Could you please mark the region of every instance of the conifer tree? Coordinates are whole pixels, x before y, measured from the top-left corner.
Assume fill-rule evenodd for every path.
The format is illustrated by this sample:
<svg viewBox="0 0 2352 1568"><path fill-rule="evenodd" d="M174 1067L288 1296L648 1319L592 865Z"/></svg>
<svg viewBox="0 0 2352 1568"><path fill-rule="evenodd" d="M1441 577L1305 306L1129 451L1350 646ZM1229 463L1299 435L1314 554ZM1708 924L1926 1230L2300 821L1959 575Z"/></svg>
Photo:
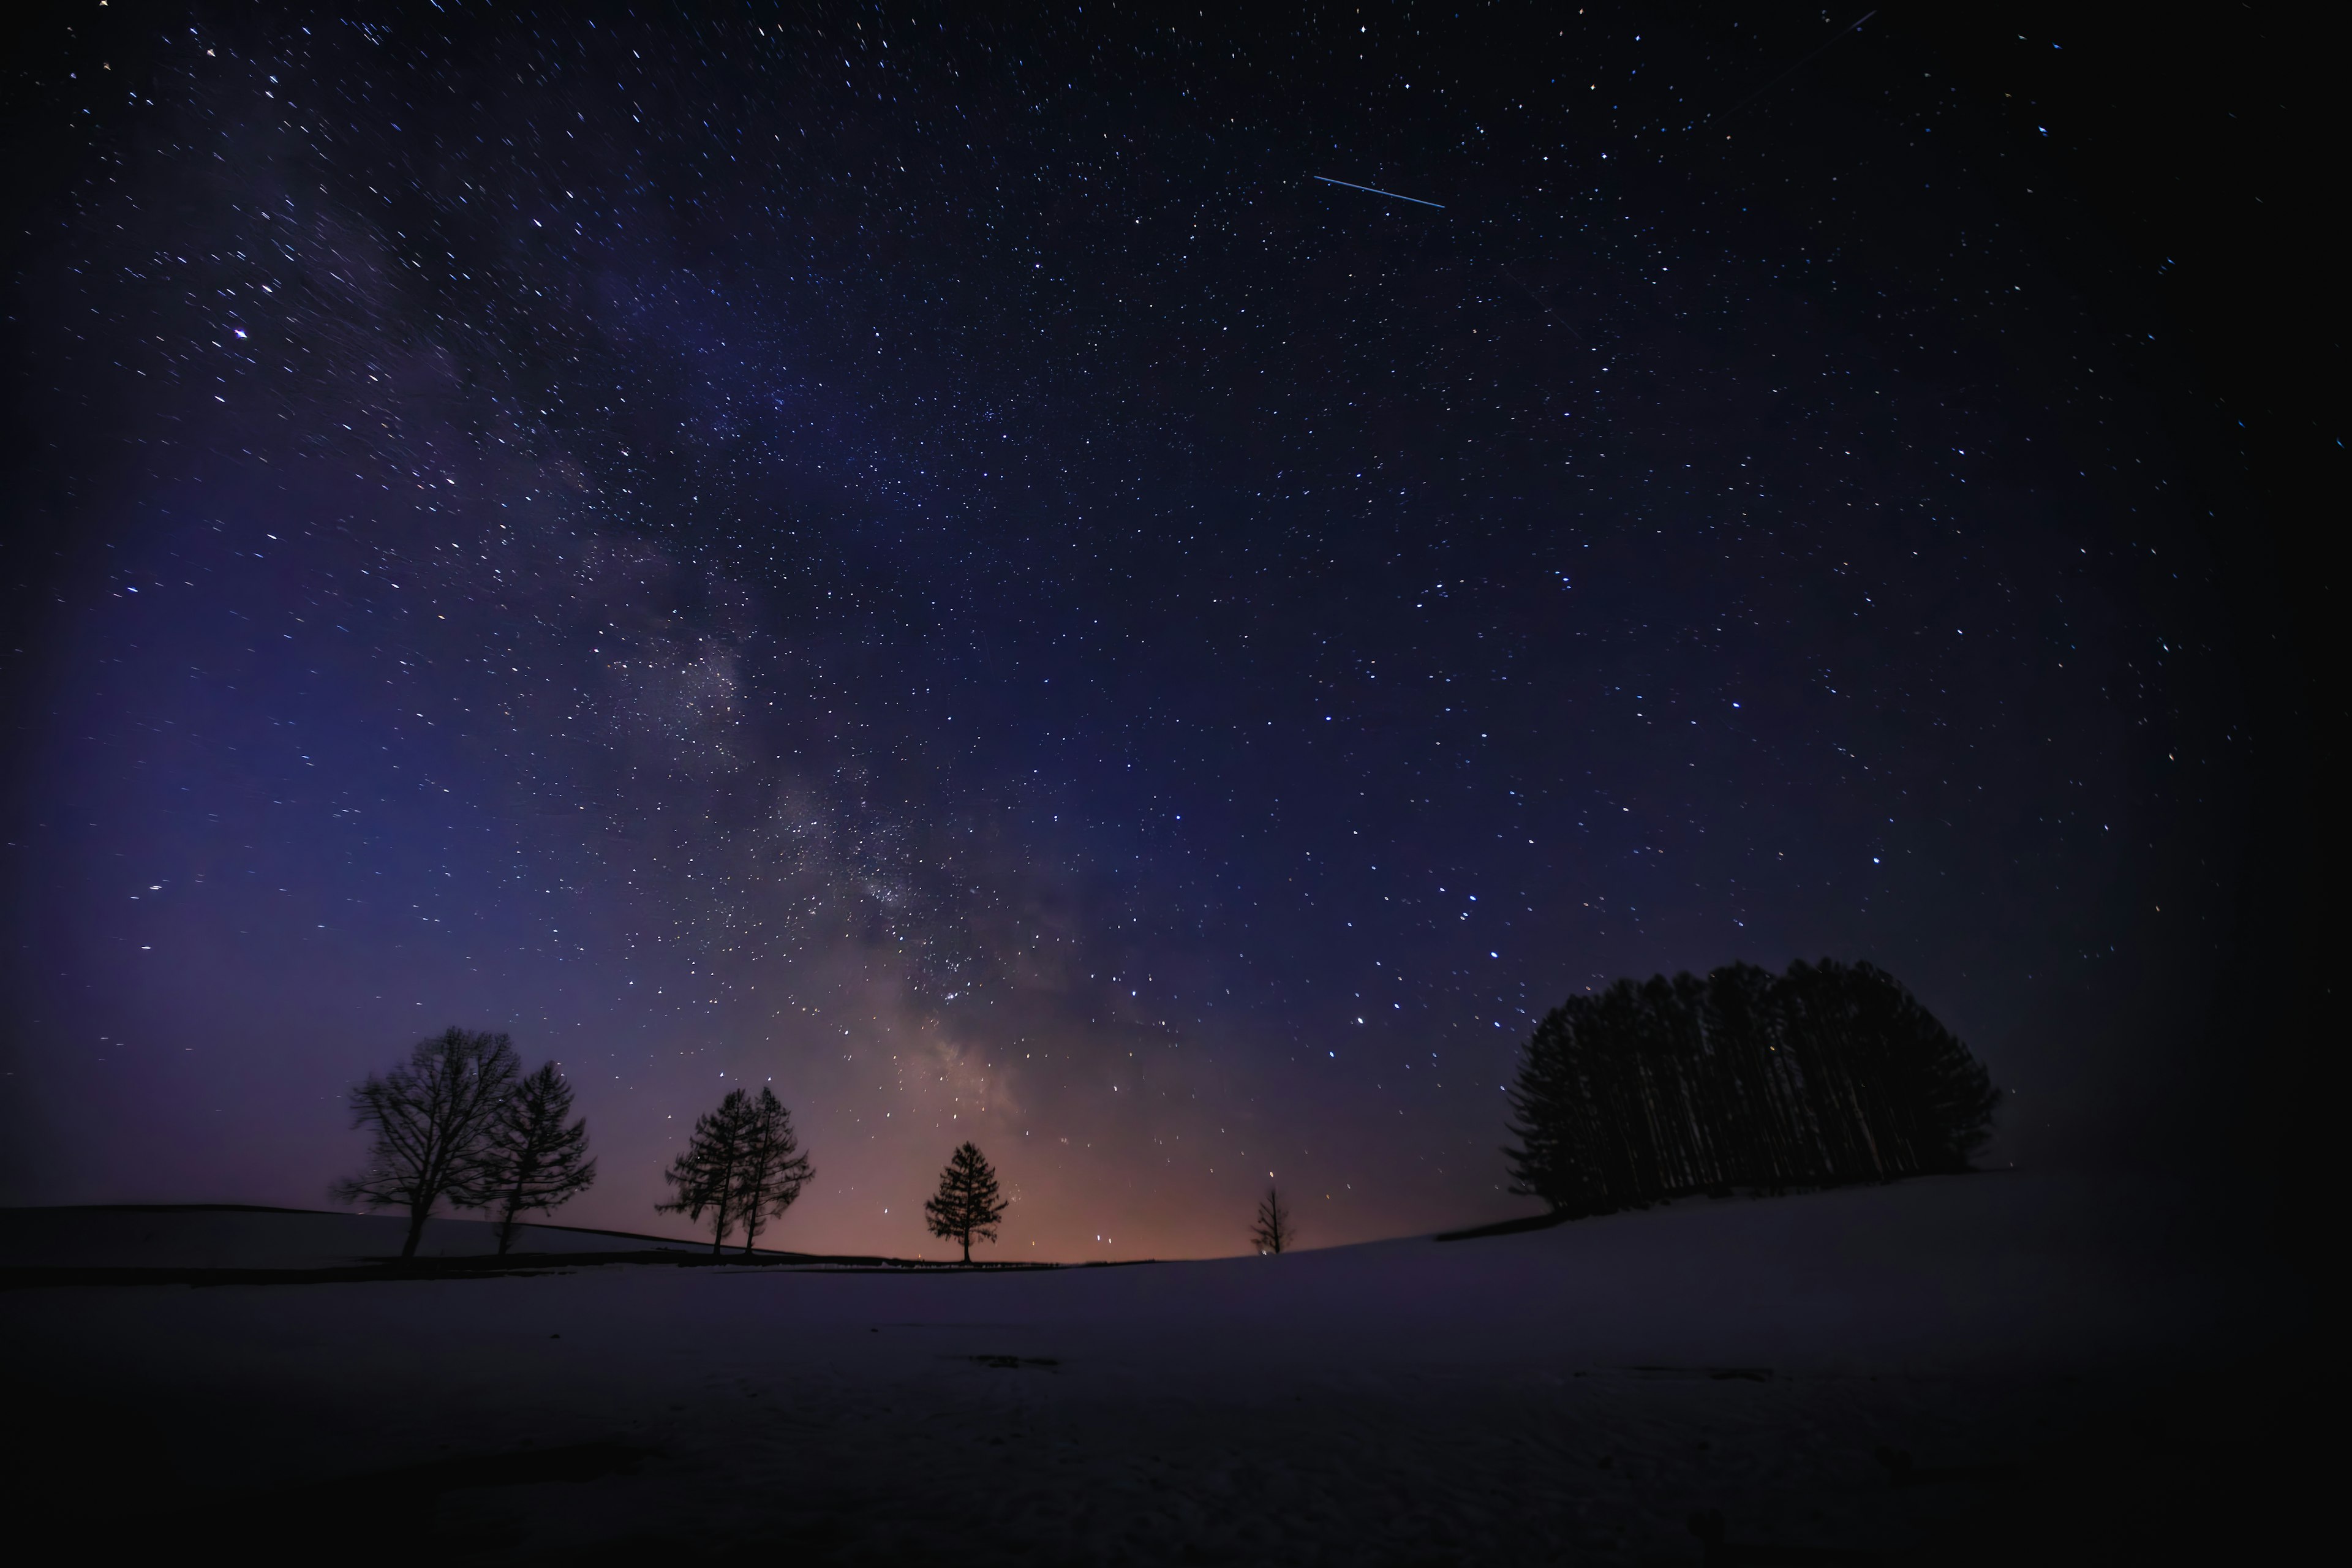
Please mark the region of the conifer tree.
<svg viewBox="0 0 2352 1568"><path fill-rule="evenodd" d="M1280 1201L1277 1189L1270 1184L1267 1195L1260 1202L1251 1237L1261 1253L1278 1256L1286 1250L1296 1238L1286 1208Z"/></svg>
<svg viewBox="0 0 2352 1568"><path fill-rule="evenodd" d="M757 1237L770 1217L782 1216L814 1174L813 1166L798 1146L788 1111L765 1085L747 1105L740 1154L737 1163L730 1208L744 1228L744 1254L750 1257Z"/></svg>
<svg viewBox="0 0 2352 1568"><path fill-rule="evenodd" d="M441 1036L416 1044L407 1063L368 1078L351 1093L354 1127L369 1130L373 1137L368 1170L331 1184L334 1198L371 1208L406 1207L410 1217L401 1256L413 1258L434 1205L445 1200L456 1206L477 1207L480 1203L488 1135L515 1081L519 1065L508 1036L465 1031L453 1026Z"/></svg>
<svg viewBox="0 0 2352 1568"><path fill-rule="evenodd" d="M1507 1127L1519 1140L1519 1147L1505 1149L1516 1194L1539 1196L1553 1212L1581 1213L1591 1208L1593 1196L1580 1157L1590 1153L1579 1131L1591 1097L1579 1067L1577 1045L1580 1012L1589 1012L1591 999L1579 997L1548 1013L1523 1048L1517 1080L1508 1094L1514 1118Z"/></svg>
<svg viewBox="0 0 2352 1568"><path fill-rule="evenodd" d="M523 1213L551 1212L590 1186L595 1178L595 1161L586 1156L585 1119L566 1123L572 1105L572 1090L551 1060L519 1082L492 1121L487 1136L479 1185L482 1205L499 1219L499 1254L509 1253Z"/></svg>
<svg viewBox="0 0 2352 1568"><path fill-rule="evenodd" d="M717 1109L698 1118L686 1151L678 1154L663 1176L675 1191L674 1199L656 1205L657 1212L682 1212L697 1222L709 1214L714 1227L713 1256L719 1254L726 1236L739 1219L738 1203L745 1152L754 1138L755 1108L747 1091L736 1088L726 1096Z"/></svg>
<svg viewBox="0 0 2352 1568"><path fill-rule="evenodd" d="M961 1243L963 1263L971 1263L970 1247L974 1237L992 1241L996 1238L998 1223L1007 1205L1000 1196L996 1175L975 1144L968 1141L955 1151L940 1177L938 1193L925 1203L926 1221L933 1236Z"/></svg>

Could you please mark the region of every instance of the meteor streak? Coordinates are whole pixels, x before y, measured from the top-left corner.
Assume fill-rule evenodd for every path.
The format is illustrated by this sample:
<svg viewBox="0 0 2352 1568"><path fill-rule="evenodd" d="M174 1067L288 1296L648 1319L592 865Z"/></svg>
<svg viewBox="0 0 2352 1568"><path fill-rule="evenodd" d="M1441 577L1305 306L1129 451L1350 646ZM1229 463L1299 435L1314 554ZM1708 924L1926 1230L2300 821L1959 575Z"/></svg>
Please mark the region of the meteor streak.
<svg viewBox="0 0 2352 1568"><path fill-rule="evenodd" d="M1444 205L1333 178L1318 175L1311 177L1327 184L1341 186L1444 210Z"/></svg>

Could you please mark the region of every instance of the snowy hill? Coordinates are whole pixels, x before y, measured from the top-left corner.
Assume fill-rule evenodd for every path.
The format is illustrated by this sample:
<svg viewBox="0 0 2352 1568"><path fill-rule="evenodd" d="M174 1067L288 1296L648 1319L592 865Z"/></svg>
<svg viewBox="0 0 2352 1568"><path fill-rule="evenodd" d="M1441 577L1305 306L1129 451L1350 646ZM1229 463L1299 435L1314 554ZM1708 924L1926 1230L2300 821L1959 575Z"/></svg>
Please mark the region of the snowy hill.
<svg viewBox="0 0 2352 1568"><path fill-rule="evenodd" d="M397 1257L406 1229L405 1216L223 1205L107 1205L0 1209L0 1268L330 1268ZM664 1249L708 1250L708 1243L532 1224L520 1227L515 1249L530 1253L584 1253ZM496 1226L482 1219L437 1217L428 1220L417 1254L430 1258L488 1256L497 1251Z"/></svg>
<svg viewBox="0 0 2352 1568"><path fill-rule="evenodd" d="M211 1507L311 1532L366 1517L442 1552L491 1540L497 1560L656 1550L688 1561L789 1543L804 1563L1698 1561L1692 1514L1720 1510L1730 1541L1902 1552L1957 1542L2004 1561L2038 1560L2011 1536L2025 1510L2073 1506L2087 1475L2112 1491L2143 1484L2105 1435L2194 1407L2172 1384L2178 1367L2242 1360L2296 1326L2302 1309L2282 1278L2226 1247L2226 1226L2146 1191L2003 1173L1756 1201L1700 1202L1475 1241L1408 1239L1286 1256L995 1274L621 1264L527 1276L338 1284L0 1289L0 1333L41 1352L26 1401L37 1419L90 1423L90 1473L106 1477L127 1432L151 1434L155 1518L180 1521ZM356 1252L348 1215L155 1216L152 1257L310 1259ZM2069 1515L2111 1530L2114 1499L2102 1492Z"/></svg>

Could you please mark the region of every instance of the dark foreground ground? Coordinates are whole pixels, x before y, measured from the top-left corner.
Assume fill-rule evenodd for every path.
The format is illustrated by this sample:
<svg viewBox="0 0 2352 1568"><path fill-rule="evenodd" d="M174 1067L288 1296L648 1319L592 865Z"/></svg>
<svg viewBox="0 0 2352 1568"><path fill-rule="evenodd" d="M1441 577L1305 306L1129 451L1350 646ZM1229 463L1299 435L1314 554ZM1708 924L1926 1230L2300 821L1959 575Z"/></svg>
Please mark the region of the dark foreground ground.
<svg viewBox="0 0 2352 1568"><path fill-rule="evenodd" d="M21 1533L100 1552L388 1562L964 1563L2071 1563L2287 1561L2324 1522L2338 1372L2294 1332L2291 1293L2247 1266L2181 1261L2178 1236L2119 1237L2053 1187L1985 1180L1667 1210L1514 1237L1394 1243L1289 1258L1031 1274L927 1274L585 1263L567 1272L354 1283L25 1287L0 1291L16 1447L6 1516Z"/></svg>

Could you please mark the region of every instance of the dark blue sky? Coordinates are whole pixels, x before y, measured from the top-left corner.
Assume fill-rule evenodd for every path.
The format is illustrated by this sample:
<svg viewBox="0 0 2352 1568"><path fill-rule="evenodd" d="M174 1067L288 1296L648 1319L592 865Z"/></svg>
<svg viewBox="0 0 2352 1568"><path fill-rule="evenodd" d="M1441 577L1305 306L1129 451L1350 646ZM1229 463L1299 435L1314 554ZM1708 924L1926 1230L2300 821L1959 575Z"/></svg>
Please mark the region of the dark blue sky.
<svg viewBox="0 0 2352 1568"><path fill-rule="evenodd" d="M358 1154L341 1091L446 1023L501 1029L575 1079L604 1177L565 1217L642 1227L682 1131L734 1081L774 1081L820 1171L776 1244L917 1252L919 1198L955 1141L977 1136L1018 1198L1002 1252L1065 1258L1240 1250L1254 1192L1276 1172L1314 1244L1506 1214L1502 1084L1533 1016L1614 975L1834 954L1893 969L2013 1088L1998 1159L2105 1159L2180 1077L2237 897L2240 700L2203 516L2162 391L2180 374L2169 326L2093 296L2119 258L2053 172L2031 118L1966 86L1924 42L1873 24L1743 106L1833 29L1802 10L1693 23L1543 6L1175 26L1102 6L1041 26L859 7L673 16L458 7L253 21L126 8L26 68L17 113L89 124L16 248L9 311L27 417L16 528L44 544L13 663L9 1101L13 1201L210 1198L311 1204ZM1421 196L1428 208L1317 183L1318 174Z"/></svg>

